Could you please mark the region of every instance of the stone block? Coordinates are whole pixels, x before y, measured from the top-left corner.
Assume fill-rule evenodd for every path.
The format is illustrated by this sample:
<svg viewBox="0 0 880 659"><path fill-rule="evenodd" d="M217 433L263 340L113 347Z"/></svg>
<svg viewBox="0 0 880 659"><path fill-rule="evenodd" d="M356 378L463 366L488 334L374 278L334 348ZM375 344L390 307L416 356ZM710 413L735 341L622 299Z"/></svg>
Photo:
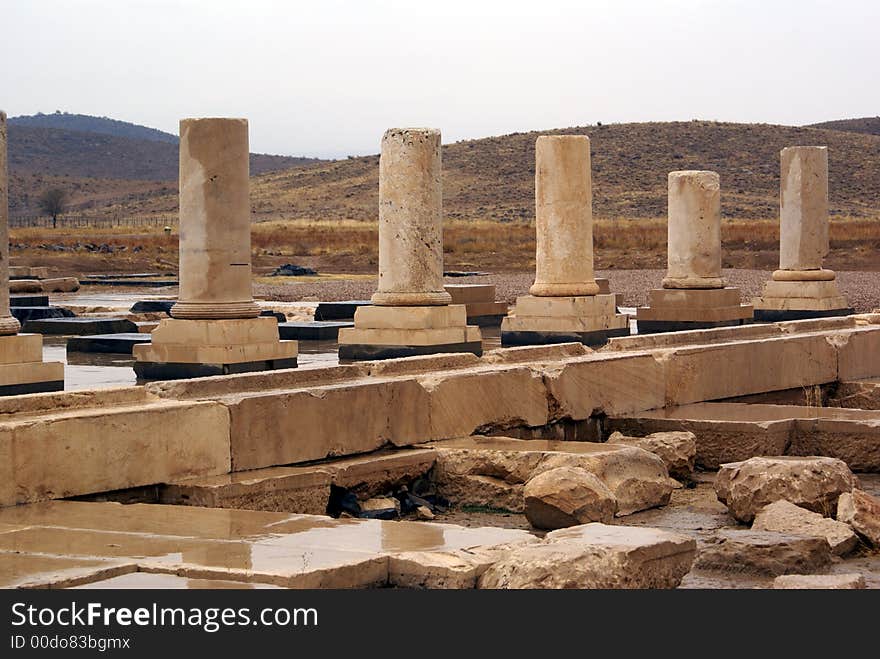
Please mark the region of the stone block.
<svg viewBox="0 0 880 659"><path fill-rule="evenodd" d="M105 353L126 354L131 354L135 345L147 343L151 340L149 334L137 332L137 333L105 334L72 337L67 340L67 352Z"/></svg>
<svg viewBox="0 0 880 659"><path fill-rule="evenodd" d="M345 320L353 320L356 310L361 307L373 305L370 300L351 300L347 301L322 302L318 304L314 313L314 321L320 321Z"/></svg>
<svg viewBox="0 0 880 659"><path fill-rule="evenodd" d="M558 365L550 365L543 369L546 388L551 400L551 418L555 420L566 418L577 420L585 419L595 414L617 415L635 411L664 407L664 364L652 355L644 353L622 355L610 354L599 354L567 360Z"/></svg>
<svg viewBox="0 0 880 659"><path fill-rule="evenodd" d="M772 457L754 457L742 462L722 465L716 477L714 487L719 500L726 504L733 517L742 522L750 522L766 506L780 500L784 500L825 516L831 516L837 508L837 500L843 493L851 491L858 482L844 462L833 458L813 456L809 457L776 456Z"/></svg>
<svg viewBox="0 0 880 659"><path fill-rule="evenodd" d="M64 365L59 362L47 362L35 361L31 362L0 364L0 396L5 396L60 391L64 389Z"/></svg>
<svg viewBox="0 0 880 659"><path fill-rule="evenodd" d="M880 499L854 487L851 493L841 494L838 504L836 514L837 520L850 525L871 547L880 548Z"/></svg>
<svg viewBox="0 0 880 659"><path fill-rule="evenodd" d="M66 317L62 318L49 318L38 320L31 320L26 323L25 328L36 333L47 335L89 335L102 334L133 333L138 331L137 326L134 322L124 318L102 317Z"/></svg>
<svg viewBox="0 0 880 659"><path fill-rule="evenodd" d="M20 295L9 295L9 301L10 307L45 307L49 305L49 300L48 295Z"/></svg>
<svg viewBox="0 0 880 659"><path fill-rule="evenodd" d="M80 287L80 283L78 279L73 277L65 277L63 278L49 278L43 279L40 283L44 291L48 293L57 292L73 292L78 291Z"/></svg>
<svg viewBox="0 0 880 659"><path fill-rule="evenodd" d="M669 311L674 309L687 311L718 309L741 306L741 294L740 289L732 287L710 289L651 289L648 293L648 307L653 309L659 307Z"/></svg>
<svg viewBox="0 0 880 659"><path fill-rule="evenodd" d="M232 464L235 471L290 464L372 451L389 444L406 445L430 439L429 424L429 393L413 379L377 379L367 381L333 384L289 391L280 390L235 394L219 398L229 409L231 424L231 444Z"/></svg>
<svg viewBox="0 0 880 659"><path fill-rule="evenodd" d="M869 378L880 377L880 326L867 326L858 328L837 336L836 341L838 352L838 380L842 381Z"/></svg>
<svg viewBox="0 0 880 659"><path fill-rule="evenodd" d="M224 474L229 471L229 417L225 408L215 403L175 402L162 401L129 406L84 408L46 412L3 421L0 425L0 453L10 455L11 476L1 504L8 505L122 489L171 481L190 476Z"/></svg>
<svg viewBox="0 0 880 659"><path fill-rule="evenodd" d="M354 318L355 328L359 330L424 330L463 329L467 323L465 306L461 304L440 306L414 306L410 307L376 306L365 306L356 310Z"/></svg>
<svg viewBox="0 0 880 659"><path fill-rule="evenodd" d="M492 589L571 588L583 589L590 588L676 588L690 569L696 550L696 541L685 536L657 529L616 526L593 523L550 532L544 542L516 548L487 569L479 581L479 587Z"/></svg>
<svg viewBox="0 0 880 659"><path fill-rule="evenodd" d="M833 562L830 547L824 538L764 531L723 530L718 532L701 551L694 566L703 569L751 573L772 576L787 574L802 574L824 569Z"/></svg>
<svg viewBox="0 0 880 659"><path fill-rule="evenodd" d="M784 575L774 578L773 589L800 589L815 590L826 589L831 590L862 589L866 588L864 576L857 573L846 573L842 574L812 575Z"/></svg>
<svg viewBox="0 0 880 659"><path fill-rule="evenodd" d="M330 493L331 475L329 471L316 467L276 467L267 469L239 472L224 475L184 479L164 485L160 490L160 501L164 504L298 513L321 515L326 514Z"/></svg>
<svg viewBox="0 0 880 659"><path fill-rule="evenodd" d="M858 543L858 539L850 525L829 518L796 505L786 500L779 500L760 509L754 519L752 529L758 531L769 531L823 538L827 540L832 552L836 555L842 556L853 550Z"/></svg>
<svg viewBox="0 0 880 659"><path fill-rule="evenodd" d="M660 357L666 364L666 405L675 405L827 383L837 380L837 349L828 336L807 334L784 337L736 341L722 344L677 348Z"/></svg>
<svg viewBox="0 0 880 659"><path fill-rule="evenodd" d="M38 362L42 361L42 351L43 343L42 336L38 334L17 334L15 335L0 336L0 364L13 364L27 362Z"/></svg>
<svg viewBox="0 0 880 659"><path fill-rule="evenodd" d="M338 337L338 333L340 329L354 327L353 322L339 321L313 321L309 322L280 322L278 325L279 337L284 340L336 341Z"/></svg>
<svg viewBox="0 0 880 659"><path fill-rule="evenodd" d="M444 289L452 296L452 305L479 303L495 303L496 288L494 284L445 284Z"/></svg>

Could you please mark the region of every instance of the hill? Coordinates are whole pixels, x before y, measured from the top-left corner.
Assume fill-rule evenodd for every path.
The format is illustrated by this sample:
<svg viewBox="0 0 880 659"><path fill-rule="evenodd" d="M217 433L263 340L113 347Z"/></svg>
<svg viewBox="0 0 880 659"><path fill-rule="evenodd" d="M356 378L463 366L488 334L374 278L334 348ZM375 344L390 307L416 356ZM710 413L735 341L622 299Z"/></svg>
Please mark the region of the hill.
<svg viewBox="0 0 880 659"><path fill-rule="evenodd" d="M71 131L95 133L140 140L163 142L171 144L177 144L180 138L176 135L148 127L109 118L63 112L58 111L52 114L38 113L34 115L13 117L8 120L8 126L21 126L67 130Z"/></svg>
<svg viewBox="0 0 880 659"><path fill-rule="evenodd" d="M514 134L455 143L443 147L444 214L447 218L468 220L525 221L534 218L534 142L539 134L587 134L591 137L594 215L602 219L666 216L667 175L671 170L708 169L719 172L722 184L722 212L726 218L776 218L778 213L779 151L787 145L828 145L830 152L830 201L832 215L880 218L880 136L830 130L760 124L743 124L694 121L688 122L620 124ZM257 176L252 183L252 205L256 219L371 220L378 216L378 156L368 156ZM177 199L167 195L122 205L120 213L175 212Z"/></svg>
<svg viewBox="0 0 880 659"><path fill-rule="evenodd" d="M178 174L178 138L152 129L107 119L75 115L56 114L10 119L8 129L8 153L10 177L10 211L15 215L37 214L39 196L50 187L62 187L71 194L71 206L75 211L103 205L111 201L116 203L138 201L159 194L176 194ZM250 154L250 168L253 175L320 163L318 159L259 154ZM96 132L27 124L34 118L40 121L47 117L47 123L57 122L86 127L94 124L105 131ZM110 128L134 134L152 134L150 140L110 134ZM157 139L155 135L170 137L174 140Z"/></svg>
<svg viewBox="0 0 880 659"><path fill-rule="evenodd" d="M862 133L876 135L880 135L880 116L851 119L838 120L812 124L807 127Z"/></svg>

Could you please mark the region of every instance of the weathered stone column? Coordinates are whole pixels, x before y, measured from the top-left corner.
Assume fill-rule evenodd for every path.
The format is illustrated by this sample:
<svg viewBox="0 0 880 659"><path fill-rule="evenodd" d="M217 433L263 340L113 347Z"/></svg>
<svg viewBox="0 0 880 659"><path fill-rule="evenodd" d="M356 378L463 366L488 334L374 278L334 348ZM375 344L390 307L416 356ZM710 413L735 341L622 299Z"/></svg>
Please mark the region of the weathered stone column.
<svg viewBox="0 0 880 659"><path fill-rule="evenodd" d="M451 298L444 288L443 275L441 152L440 130L424 128L396 128L387 130L382 139L379 178L379 275L378 290L372 297L373 304L383 306L424 306L449 305Z"/></svg>
<svg viewBox="0 0 880 659"><path fill-rule="evenodd" d="M829 249L828 220L828 147L818 146L785 147L781 152L780 202L780 267L771 277L777 281L828 281L835 279L835 272L822 269L822 262Z"/></svg>
<svg viewBox="0 0 880 659"><path fill-rule="evenodd" d="M536 143L535 197L536 201L536 279L529 292L535 296L582 296L599 294L599 287L594 278L590 142L589 137L582 135L538 136Z"/></svg>
<svg viewBox="0 0 880 659"><path fill-rule="evenodd" d="M9 286L9 258L8 235L8 182L7 159L7 128L5 112L0 111L0 335L15 335L20 329L20 322L10 314Z"/></svg>
<svg viewBox="0 0 880 659"><path fill-rule="evenodd" d="M151 342L133 346L135 374L142 380L188 378L296 367L299 344L295 341L280 341L277 319L270 317L259 317L260 309L253 299L251 279L248 122L244 119L181 119L180 128L180 299L171 309L171 318L163 319L151 333Z"/></svg>
<svg viewBox="0 0 880 659"><path fill-rule="evenodd" d="M828 147L818 146L785 147L781 152L780 201L780 266L765 285L761 296L753 299L756 319L774 322L788 320L846 315L854 312L846 298L839 292L834 271L822 268L822 261L829 248L828 202Z"/></svg>
<svg viewBox="0 0 880 659"><path fill-rule="evenodd" d="M658 332L679 331L741 325L753 320L753 306L741 303L740 289L726 286L722 276L720 198L720 180L717 173L709 171L675 171L668 174L668 271L661 288L648 290L648 305L636 309L636 321L639 334Z"/></svg>
<svg viewBox="0 0 880 659"><path fill-rule="evenodd" d="M668 174L668 272L662 283L664 289L706 289L723 288L725 284L721 276L721 264L720 183L718 174L710 171L676 171Z"/></svg>
<svg viewBox="0 0 880 659"><path fill-rule="evenodd" d="M180 287L179 300L170 311L173 318L192 319L240 319L258 317L259 309L253 300L251 274L248 123L246 119L205 118L180 120L180 247L179 264Z"/></svg>

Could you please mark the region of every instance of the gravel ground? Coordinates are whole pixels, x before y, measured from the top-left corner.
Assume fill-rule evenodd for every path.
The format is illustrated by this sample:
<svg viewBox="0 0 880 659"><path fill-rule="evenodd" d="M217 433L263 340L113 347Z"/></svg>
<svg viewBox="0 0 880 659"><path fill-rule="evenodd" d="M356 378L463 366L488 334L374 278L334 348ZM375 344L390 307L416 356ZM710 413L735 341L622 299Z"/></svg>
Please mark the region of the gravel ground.
<svg viewBox="0 0 880 659"><path fill-rule="evenodd" d="M305 282L280 285L255 284L255 294L269 298L288 301L313 300L329 301L355 299L368 299L376 289L376 279L353 280L337 279L320 282ZM648 289L659 287L665 271L660 269L620 270L598 271L597 276L609 278L612 292L624 294L625 306L636 306L645 304ZM847 271L837 273L840 290L857 312L868 312L880 307L880 272ZM448 278L446 283L495 283L497 299L512 302L519 295L525 295L535 276L530 273L506 273L476 277ZM765 270L727 269L723 271L730 285L739 287L743 293L744 300L759 295L764 284L770 278L770 272Z"/></svg>

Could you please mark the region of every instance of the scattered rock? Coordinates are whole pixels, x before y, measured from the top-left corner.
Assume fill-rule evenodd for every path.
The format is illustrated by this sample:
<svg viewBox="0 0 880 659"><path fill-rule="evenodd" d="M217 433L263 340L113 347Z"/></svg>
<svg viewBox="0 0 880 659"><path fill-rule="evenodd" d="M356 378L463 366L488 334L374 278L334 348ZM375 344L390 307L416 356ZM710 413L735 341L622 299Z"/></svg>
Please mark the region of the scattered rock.
<svg viewBox="0 0 880 659"><path fill-rule="evenodd" d="M630 437L614 431L607 441L612 444L624 444L638 447L648 451L660 457L666 465L669 475L680 480L689 481L693 474L697 449L695 433L687 431L655 432L644 437Z"/></svg>
<svg viewBox="0 0 880 659"><path fill-rule="evenodd" d="M837 458L819 457L774 456L770 457L755 457L742 462L722 464L715 480L715 490L719 499L727 505L732 515L741 522L750 523L760 509L769 504L782 499L829 517L836 508L838 498L842 493L851 491L858 482L846 464Z"/></svg>
<svg viewBox="0 0 880 659"><path fill-rule="evenodd" d="M433 520L435 517L435 515L429 507L423 505L416 507L416 513L418 518L424 520Z"/></svg>
<svg viewBox="0 0 880 659"><path fill-rule="evenodd" d="M597 588L676 588L690 568L696 551L695 539L661 530L641 527L611 526L598 523L592 523L551 532L543 542L514 549L487 569L477 582L480 588L493 589L574 588L578 589Z"/></svg>
<svg viewBox="0 0 880 659"><path fill-rule="evenodd" d="M828 542L833 553L837 555L844 555L856 548L859 539L848 524L830 519L784 500L780 500L766 506L756 515L751 529L757 531L769 531L825 538Z"/></svg>
<svg viewBox="0 0 880 659"><path fill-rule="evenodd" d="M617 500L605 484L594 474L578 467L562 467L542 472L527 482L523 490L525 514L530 523L538 529L555 529L593 522L609 523L617 511Z"/></svg>
<svg viewBox="0 0 880 659"><path fill-rule="evenodd" d="M437 450L437 459L432 477L440 493L451 501L461 504L490 506L520 512L524 511L523 484L542 472L561 467L578 467L594 474L604 483L617 499L619 516L667 504L677 481L671 480L662 460L654 454L633 446L537 440L523 440L501 437L441 441L431 445ZM562 445L577 445L566 451Z"/></svg>
<svg viewBox="0 0 880 659"><path fill-rule="evenodd" d="M866 589L865 579L861 574L853 573L846 574L818 575L785 575L774 578L773 589L830 589L834 590L841 589Z"/></svg>
<svg viewBox="0 0 880 659"><path fill-rule="evenodd" d="M515 540L511 543L487 547L483 546L461 549L445 552L405 552L389 555L389 585L400 588L441 589L470 589L476 587L478 578L493 564L505 557L515 547L539 542L538 538L531 536Z"/></svg>
<svg viewBox="0 0 880 659"><path fill-rule="evenodd" d="M858 489L853 489L851 493L846 493L841 496L838 502L837 515L837 520L848 524L873 547L880 548L880 499Z"/></svg>
<svg viewBox="0 0 880 659"><path fill-rule="evenodd" d="M280 266L268 275L271 276L314 276L318 274L316 270L306 267L288 263Z"/></svg>
<svg viewBox="0 0 880 659"><path fill-rule="evenodd" d="M801 574L823 569L831 563L832 558L830 545L824 538L787 534L770 531L753 531L723 530L716 534L698 556L695 566L704 569L752 573L775 576L785 574Z"/></svg>
<svg viewBox="0 0 880 659"><path fill-rule="evenodd" d="M44 292L43 285L39 280L20 279L18 280L9 280L9 293L37 293Z"/></svg>

